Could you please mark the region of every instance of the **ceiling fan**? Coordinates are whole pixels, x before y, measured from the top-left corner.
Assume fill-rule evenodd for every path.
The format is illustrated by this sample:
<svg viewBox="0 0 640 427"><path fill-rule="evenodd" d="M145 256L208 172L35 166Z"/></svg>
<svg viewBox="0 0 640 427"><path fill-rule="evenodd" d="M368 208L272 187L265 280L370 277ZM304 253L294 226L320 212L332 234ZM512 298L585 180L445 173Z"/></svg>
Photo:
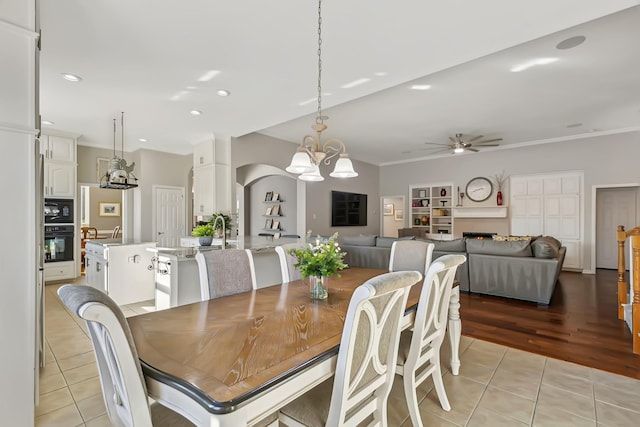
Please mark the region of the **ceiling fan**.
<svg viewBox="0 0 640 427"><path fill-rule="evenodd" d="M452 143L424 143L427 145L433 145L445 147L438 151L450 151L455 154L462 153L466 151L476 152L480 151L479 148L500 146L494 142L502 141L502 138L496 138L485 140L483 141L484 135L480 135L472 137L458 133L453 137L449 137Z"/></svg>

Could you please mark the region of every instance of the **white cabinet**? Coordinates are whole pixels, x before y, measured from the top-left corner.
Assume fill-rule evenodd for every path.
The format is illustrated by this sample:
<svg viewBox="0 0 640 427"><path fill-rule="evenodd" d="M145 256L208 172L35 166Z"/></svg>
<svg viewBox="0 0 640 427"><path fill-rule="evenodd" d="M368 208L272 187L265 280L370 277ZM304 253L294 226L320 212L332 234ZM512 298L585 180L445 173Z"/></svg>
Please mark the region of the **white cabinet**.
<svg viewBox="0 0 640 427"><path fill-rule="evenodd" d="M43 135L39 138L41 143L40 145L42 154L43 154L46 160L50 160L65 161L75 163L76 161L76 143L75 139L71 138L47 135Z"/></svg>
<svg viewBox="0 0 640 427"><path fill-rule="evenodd" d="M209 141L204 142L194 146L193 157L193 167L196 168L207 165L210 165L214 163L214 148L215 142Z"/></svg>
<svg viewBox="0 0 640 427"><path fill-rule="evenodd" d="M231 180L230 157L230 140L214 140L201 143L194 146L193 160L194 168L194 215L199 216L212 214L220 211L231 212Z"/></svg>
<svg viewBox="0 0 640 427"><path fill-rule="evenodd" d="M550 235L560 240L567 250L563 268L582 269L582 175L581 171L551 174L511 177L510 185L511 191L511 235Z"/></svg>
<svg viewBox="0 0 640 427"><path fill-rule="evenodd" d="M156 310L162 310L177 306L200 301L201 298L199 280L199 275L197 263L193 257L190 258L180 257L173 255L159 253L157 257L155 276L155 288Z"/></svg>
<svg viewBox="0 0 640 427"><path fill-rule="evenodd" d="M45 282L55 281L69 279L76 277L75 266L75 261L65 261L63 262L59 262L45 263L44 268L44 278Z"/></svg>
<svg viewBox="0 0 640 427"><path fill-rule="evenodd" d="M41 153L43 154L45 160L44 187L44 193L45 197L75 197L77 166L76 162L77 144L75 138L61 136L47 135L41 135L40 140Z"/></svg>
<svg viewBox="0 0 640 427"><path fill-rule="evenodd" d="M214 165L202 166L194 169L194 215L212 215L215 209L214 204L215 191L214 180L215 170Z"/></svg>
<svg viewBox="0 0 640 427"><path fill-rule="evenodd" d="M44 187L45 197L75 197L76 185L76 165L68 162L52 161L46 161L45 164Z"/></svg>
<svg viewBox="0 0 640 427"><path fill-rule="evenodd" d="M410 200L411 223L412 227L424 229L428 237L446 240L453 238L454 228L454 219L452 213L454 196L452 183L438 183L434 184L426 184L410 186L409 194Z"/></svg>

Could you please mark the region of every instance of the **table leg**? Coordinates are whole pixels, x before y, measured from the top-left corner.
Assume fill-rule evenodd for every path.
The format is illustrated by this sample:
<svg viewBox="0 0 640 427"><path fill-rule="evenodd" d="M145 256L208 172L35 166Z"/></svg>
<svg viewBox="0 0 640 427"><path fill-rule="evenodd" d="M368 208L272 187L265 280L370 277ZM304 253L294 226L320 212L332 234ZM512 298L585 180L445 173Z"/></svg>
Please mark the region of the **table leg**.
<svg viewBox="0 0 640 427"><path fill-rule="evenodd" d="M459 350L461 335L461 323L459 311L460 305L460 293L459 286L454 286L452 289L449 305L449 318L448 325L451 350L451 369L453 375L458 375L460 366Z"/></svg>

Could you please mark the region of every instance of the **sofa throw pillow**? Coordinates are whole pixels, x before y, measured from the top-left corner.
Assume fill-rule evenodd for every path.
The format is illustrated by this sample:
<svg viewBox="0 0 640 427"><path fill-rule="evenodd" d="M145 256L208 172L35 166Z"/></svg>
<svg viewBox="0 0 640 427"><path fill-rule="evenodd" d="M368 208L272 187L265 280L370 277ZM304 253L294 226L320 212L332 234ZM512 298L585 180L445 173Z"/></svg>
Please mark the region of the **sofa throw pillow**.
<svg viewBox="0 0 640 427"><path fill-rule="evenodd" d="M380 236L376 238L375 246L378 247L391 248L393 242L397 240L398 239L387 237L380 237Z"/></svg>
<svg viewBox="0 0 640 427"><path fill-rule="evenodd" d="M492 239L496 241L530 241L532 240L532 236L508 236L494 235L493 234Z"/></svg>
<svg viewBox="0 0 640 427"><path fill-rule="evenodd" d="M559 252L560 246L556 243L557 241L556 239L548 236L544 236L538 238L532 242L531 246L534 257L538 258L549 259L557 258Z"/></svg>
<svg viewBox="0 0 640 427"><path fill-rule="evenodd" d="M434 251L445 252L466 252L466 239L462 238L449 241L444 241L427 239L429 242L434 244Z"/></svg>
<svg viewBox="0 0 640 427"><path fill-rule="evenodd" d="M376 240L376 235L362 235L358 236L343 236L343 245L362 246L375 246Z"/></svg>
<svg viewBox="0 0 640 427"><path fill-rule="evenodd" d="M483 239L484 240L474 239L468 239L466 243L467 252L470 254L479 254L505 256L520 257L531 257L532 254L530 241L499 241Z"/></svg>

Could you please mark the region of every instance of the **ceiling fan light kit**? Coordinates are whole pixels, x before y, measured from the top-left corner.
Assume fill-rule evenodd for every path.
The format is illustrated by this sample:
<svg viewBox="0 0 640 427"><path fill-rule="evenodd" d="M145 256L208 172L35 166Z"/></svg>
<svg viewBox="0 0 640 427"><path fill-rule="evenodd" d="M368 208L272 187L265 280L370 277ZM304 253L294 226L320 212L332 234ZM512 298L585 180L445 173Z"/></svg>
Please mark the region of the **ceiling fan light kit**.
<svg viewBox="0 0 640 427"><path fill-rule="evenodd" d="M428 145L433 145L445 147L435 153L442 151L445 152L449 151L453 154L461 154L468 151L473 152L480 152L478 148L493 147L499 146L496 142L502 141L502 138L495 138L486 140L482 140L485 135L479 135L466 140L464 133L456 133L455 136L450 136L449 138L452 144L446 143L424 143Z"/></svg>
<svg viewBox="0 0 640 427"><path fill-rule="evenodd" d="M291 173L300 174L299 179L306 181L320 181L324 180L319 168L320 162L329 165L332 158L339 156L333 171L329 176L339 178L350 178L358 176L346 151L345 144L340 140L333 138L321 144L321 133L328 128L323 121L328 118L322 114L322 98L321 75L322 71L321 48L322 43L321 32L321 0L318 0L318 47L317 51L318 57L317 114L315 123L312 127L316 132L317 136L306 135L293 156L290 164L285 170Z"/></svg>

